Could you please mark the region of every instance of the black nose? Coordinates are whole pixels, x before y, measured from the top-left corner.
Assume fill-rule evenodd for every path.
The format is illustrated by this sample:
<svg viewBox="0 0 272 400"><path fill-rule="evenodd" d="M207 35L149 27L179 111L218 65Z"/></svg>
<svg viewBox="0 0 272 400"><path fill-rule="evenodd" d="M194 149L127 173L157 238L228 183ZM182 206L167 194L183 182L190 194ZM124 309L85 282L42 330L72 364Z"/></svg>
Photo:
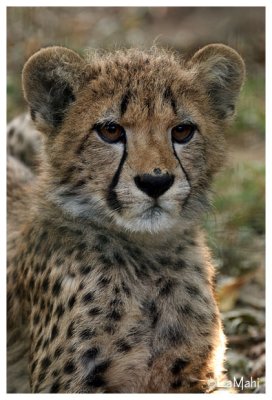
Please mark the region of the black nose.
<svg viewBox="0 0 272 400"><path fill-rule="evenodd" d="M149 196L155 198L159 197L160 196L168 190L172 185L174 181L174 177L173 175L165 174L159 176L155 176L150 174L142 174L144 175L139 175L134 178L135 183L138 188Z"/></svg>

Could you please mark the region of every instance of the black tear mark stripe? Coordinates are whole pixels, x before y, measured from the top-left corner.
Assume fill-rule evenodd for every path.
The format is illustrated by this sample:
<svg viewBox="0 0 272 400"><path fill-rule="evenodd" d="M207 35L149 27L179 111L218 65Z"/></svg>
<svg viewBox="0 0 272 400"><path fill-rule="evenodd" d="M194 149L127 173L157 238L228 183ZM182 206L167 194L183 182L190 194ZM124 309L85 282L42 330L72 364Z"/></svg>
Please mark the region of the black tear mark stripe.
<svg viewBox="0 0 272 400"><path fill-rule="evenodd" d="M184 168L180 160L180 159L177 154L174 143L172 143L172 146L174 155L178 161L178 162L180 166L190 187L190 191L187 197L187 199L190 195L192 186L191 183L190 178L188 174ZM186 199L185 200L186 202Z"/></svg>
<svg viewBox="0 0 272 400"><path fill-rule="evenodd" d="M177 106L176 101L174 97L173 93L170 87L171 86L167 86L164 92L164 98L171 106L175 115L177 115Z"/></svg>
<svg viewBox="0 0 272 400"><path fill-rule="evenodd" d="M131 96L131 92L132 91L128 90L123 97L121 101L120 108L120 113L122 117L125 113L127 109Z"/></svg>
<svg viewBox="0 0 272 400"><path fill-rule="evenodd" d="M119 200L115 191L116 190L114 190L118 183L123 166L127 157L127 154L126 147L124 144L124 149L123 154L118 167L108 188L107 202L109 207L113 210L121 211L122 207L122 205Z"/></svg>

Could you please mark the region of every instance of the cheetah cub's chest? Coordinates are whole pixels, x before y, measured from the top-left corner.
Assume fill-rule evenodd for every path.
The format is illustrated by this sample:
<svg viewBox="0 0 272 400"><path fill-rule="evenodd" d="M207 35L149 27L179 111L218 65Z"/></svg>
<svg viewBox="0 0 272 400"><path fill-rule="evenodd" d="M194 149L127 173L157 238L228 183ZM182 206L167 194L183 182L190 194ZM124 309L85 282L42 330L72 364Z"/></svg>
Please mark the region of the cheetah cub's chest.
<svg viewBox="0 0 272 400"><path fill-rule="evenodd" d="M61 245L61 254L56 253L52 255L45 270L37 280L38 287L45 288L49 276L53 284L41 297L41 302L48 303L48 294L52 294L50 323L47 315L37 325L37 310L34 304L32 316L34 343L39 341L40 325L44 326L38 364L33 375L34 391L46 392L54 390L51 378L43 368L43 358L54 359L55 368L64 364L64 370L72 369L74 380L65 379L63 383L72 391L86 392L91 391L105 392L192 391L206 390L199 378L199 370L202 364L207 362L207 354L211 352L220 326L216 306L211 292L207 291L205 284L210 278L203 264L203 255L201 249L194 242L181 244L177 242L170 248L161 250L153 246L153 252L148 252L140 246L110 235L93 233L94 239L90 245L83 241L73 246ZM33 348L33 362L35 362L37 348ZM45 352L45 346L48 342L53 344ZM38 381L43 372L46 374L42 382ZM70 259L63 260L63 251ZM164 379L157 380L158 374L163 375ZM47 248L52 247L48 241ZM207 380L206 374L202 379Z"/></svg>

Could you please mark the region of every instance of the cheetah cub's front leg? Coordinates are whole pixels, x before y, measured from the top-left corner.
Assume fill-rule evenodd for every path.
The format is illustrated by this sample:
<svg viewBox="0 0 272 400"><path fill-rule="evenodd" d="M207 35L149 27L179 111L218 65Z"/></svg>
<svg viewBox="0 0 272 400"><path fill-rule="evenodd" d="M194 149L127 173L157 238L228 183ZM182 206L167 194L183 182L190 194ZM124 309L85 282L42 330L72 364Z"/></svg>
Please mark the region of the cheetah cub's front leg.
<svg viewBox="0 0 272 400"><path fill-rule="evenodd" d="M240 56L227 46L217 44L204 47L187 61L163 50L140 51L135 49L94 56L86 61L72 51L61 47L48 47L33 55L23 69L23 88L35 127L43 136L38 172L33 174L13 157L9 168L8 311L9 391L31 391L37 393L164 392L209 392L211 379L216 384L221 377L224 352L224 337L214 293L214 267L199 226L200 217L209 206L208 192L214 174L221 166L225 153L223 132L233 116L237 99L244 77L244 65ZM22 343L23 352L16 352Z"/></svg>

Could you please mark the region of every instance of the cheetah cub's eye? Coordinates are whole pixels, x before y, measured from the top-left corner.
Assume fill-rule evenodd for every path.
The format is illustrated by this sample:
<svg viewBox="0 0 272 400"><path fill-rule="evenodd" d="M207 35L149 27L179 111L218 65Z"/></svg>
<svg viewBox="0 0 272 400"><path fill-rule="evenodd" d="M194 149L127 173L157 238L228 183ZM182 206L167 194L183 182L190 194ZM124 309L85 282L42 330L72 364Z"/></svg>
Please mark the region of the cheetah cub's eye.
<svg viewBox="0 0 272 400"><path fill-rule="evenodd" d="M123 127L118 124L113 122L108 122L110 123L102 124L96 124L94 128L101 138L105 141L109 143L116 143L120 142L125 143L126 139L125 131Z"/></svg>
<svg viewBox="0 0 272 400"><path fill-rule="evenodd" d="M192 124L181 124L174 127L171 132L172 137L172 141L180 144L184 144L190 141L192 138L195 132L196 128L196 126Z"/></svg>

